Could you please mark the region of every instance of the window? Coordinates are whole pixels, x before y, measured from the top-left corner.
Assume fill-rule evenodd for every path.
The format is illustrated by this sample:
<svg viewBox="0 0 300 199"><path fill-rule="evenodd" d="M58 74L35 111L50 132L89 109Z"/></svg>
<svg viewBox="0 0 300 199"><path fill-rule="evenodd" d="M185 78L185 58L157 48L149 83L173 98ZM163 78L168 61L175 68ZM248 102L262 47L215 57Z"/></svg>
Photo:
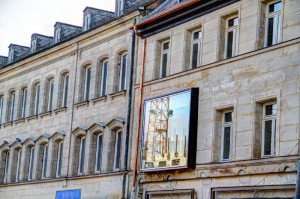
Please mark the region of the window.
<svg viewBox="0 0 300 199"><path fill-rule="evenodd" d="M89 66L85 68L84 69L84 94L83 92L84 96L84 101L88 101L89 99L90 87L91 71L91 67Z"/></svg>
<svg viewBox="0 0 300 199"><path fill-rule="evenodd" d="M1 96L0 97L0 126L2 124L2 120L3 110L4 99L3 95Z"/></svg>
<svg viewBox="0 0 300 199"><path fill-rule="evenodd" d="M55 43L60 42L60 38L61 30L60 28L56 28L55 35Z"/></svg>
<svg viewBox="0 0 300 199"><path fill-rule="evenodd" d="M21 148L17 147L12 150L13 154L12 152L12 157L11 174L11 181L14 182L19 182L20 171L21 161Z"/></svg>
<svg viewBox="0 0 300 199"><path fill-rule="evenodd" d="M223 112L222 125L222 152L221 156L223 161L230 160L231 158L232 152L231 154L232 148L232 144L233 120L233 112L231 111L225 111Z"/></svg>
<svg viewBox="0 0 300 199"><path fill-rule="evenodd" d="M16 177L15 181L18 182L19 182L20 173L21 163L21 149L18 149L17 152L17 166L16 173Z"/></svg>
<svg viewBox="0 0 300 199"><path fill-rule="evenodd" d="M119 16L120 16L124 14L124 0L119 0Z"/></svg>
<svg viewBox="0 0 300 199"><path fill-rule="evenodd" d="M67 107L68 97L69 78L69 73L63 73L61 76L60 85L59 102L59 106L60 108Z"/></svg>
<svg viewBox="0 0 300 199"><path fill-rule="evenodd" d="M61 176L61 172L62 160L63 142L61 141L59 142L58 143L57 153L56 155L57 157L55 174L56 178L60 177Z"/></svg>
<svg viewBox="0 0 300 199"><path fill-rule="evenodd" d="M278 2L267 4L266 24L265 37L266 35L265 42L265 47L271 46L279 43L280 39L281 19L281 11L282 3L283 2L279 1Z"/></svg>
<svg viewBox="0 0 300 199"><path fill-rule="evenodd" d="M48 146L47 144L43 147L43 151L42 166L42 173L41 178L44 179L46 178L47 165L48 155Z"/></svg>
<svg viewBox="0 0 300 199"><path fill-rule="evenodd" d="M122 139L122 133L123 132L120 131L116 132L115 137L116 135L115 140L115 147L114 162L114 170L119 170L120 168L121 151Z"/></svg>
<svg viewBox="0 0 300 199"><path fill-rule="evenodd" d="M88 12L85 16L84 21L84 31L88 30L89 29L90 29L91 20L91 16Z"/></svg>
<svg viewBox="0 0 300 199"><path fill-rule="evenodd" d="M226 20L226 31L225 48L225 59L230 58L236 56L237 50L237 43L238 25L238 17L236 16L232 17L231 17Z"/></svg>
<svg viewBox="0 0 300 199"><path fill-rule="evenodd" d="M103 138L102 134L98 134L97 139L96 159L95 168L95 172L100 172L101 168L102 152L102 146Z"/></svg>
<svg viewBox="0 0 300 199"><path fill-rule="evenodd" d="M86 139L84 135L83 137L80 138L80 148L79 155L79 159L78 164L79 162L78 169L78 175L82 175L83 173L84 164L85 152L85 143Z"/></svg>
<svg viewBox="0 0 300 199"><path fill-rule="evenodd" d="M192 32L191 43L190 60L190 68L195 68L200 65L200 61L202 40L202 32L201 30L197 30Z"/></svg>
<svg viewBox="0 0 300 199"><path fill-rule="evenodd" d="M14 51L12 48L9 52L9 56L8 61L10 63L14 61Z"/></svg>
<svg viewBox="0 0 300 199"><path fill-rule="evenodd" d="M35 38L33 41L32 39L31 46L31 51L32 53L36 51L36 44L37 40Z"/></svg>
<svg viewBox="0 0 300 199"><path fill-rule="evenodd" d="M54 79L52 78L53 79L49 79L47 82L47 93L48 91L46 98L46 102L47 106L46 111L52 111L53 98L54 88Z"/></svg>
<svg viewBox="0 0 300 199"><path fill-rule="evenodd" d="M37 83L33 86L33 102L32 111L32 115L38 115L39 113L39 102L40 98L39 100L40 96L40 85L41 84Z"/></svg>
<svg viewBox="0 0 300 199"><path fill-rule="evenodd" d="M9 160L9 151L7 151L3 153L4 157L4 172L3 179L3 183L7 183L8 177Z"/></svg>
<svg viewBox="0 0 300 199"><path fill-rule="evenodd" d="M33 146L29 148L29 152L28 167L28 181L31 181L32 179L33 168L34 160L34 146Z"/></svg>
<svg viewBox="0 0 300 199"><path fill-rule="evenodd" d="M120 72L119 89L119 91L125 90L126 88L126 83L127 69L128 55L125 53L121 55L121 59Z"/></svg>
<svg viewBox="0 0 300 199"><path fill-rule="evenodd" d="M161 46L160 67L160 78L166 77L167 73L168 64L169 54L169 47L170 43L169 41L166 41L162 42Z"/></svg>
<svg viewBox="0 0 300 199"><path fill-rule="evenodd" d="M103 96L107 95L107 87L108 71L108 60L104 60L102 63L101 76L101 86L100 95Z"/></svg>
<svg viewBox="0 0 300 199"><path fill-rule="evenodd" d="M263 141L262 154L264 156L270 156L275 155L275 143L276 125L277 105L276 103L267 103L263 105L263 110L262 133L262 143Z"/></svg>
<svg viewBox="0 0 300 199"><path fill-rule="evenodd" d="M15 92L13 91L9 93L8 109L7 121L10 122L12 122L14 119L14 113L15 97Z"/></svg>
<svg viewBox="0 0 300 199"><path fill-rule="evenodd" d="M21 97L22 95L21 102L21 113L20 118L25 118L26 116L26 109L27 99L27 95L28 91L27 93L27 88L23 88L22 90Z"/></svg>

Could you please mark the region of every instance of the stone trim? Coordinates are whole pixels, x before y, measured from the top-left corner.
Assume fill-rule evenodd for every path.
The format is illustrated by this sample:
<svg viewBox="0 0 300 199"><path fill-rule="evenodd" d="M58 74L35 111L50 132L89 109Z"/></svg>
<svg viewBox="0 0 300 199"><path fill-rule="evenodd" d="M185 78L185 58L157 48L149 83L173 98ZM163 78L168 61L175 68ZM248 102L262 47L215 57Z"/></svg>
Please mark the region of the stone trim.
<svg viewBox="0 0 300 199"><path fill-rule="evenodd" d="M84 102L80 102L73 105L77 108L77 109L82 106L84 106L88 107L89 103L89 101L82 101Z"/></svg>
<svg viewBox="0 0 300 199"><path fill-rule="evenodd" d="M30 121L36 119L37 120L38 119L38 115L34 115L26 117L27 121Z"/></svg>
<svg viewBox="0 0 300 199"><path fill-rule="evenodd" d="M16 125L22 123L23 123L25 122L25 118L21 118L14 121L15 126Z"/></svg>
<svg viewBox="0 0 300 199"><path fill-rule="evenodd" d="M94 106L97 102L102 102L100 101L106 102L107 98L106 94L105 96L103 96L92 99L91 100L93 103Z"/></svg>
<svg viewBox="0 0 300 199"><path fill-rule="evenodd" d="M56 114L54 115L56 115L61 112L67 112L67 107L61 107L63 108L58 108L52 111Z"/></svg>
<svg viewBox="0 0 300 199"><path fill-rule="evenodd" d="M126 90L122 90L124 91L120 91L113 93L109 94L110 98L113 100L115 98L119 96L126 96Z"/></svg>
<svg viewBox="0 0 300 199"><path fill-rule="evenodd" d="M48 112L41 113L38 115L42 118L47 116L51 117L52 111L46 111Z"/></svg>
<svg viewBox="0 0 300 199"><path fill-rule="evenodd" d="M10 121L2 124L3 128L9 127L13 125L13 123L14 122Z"/></svg>

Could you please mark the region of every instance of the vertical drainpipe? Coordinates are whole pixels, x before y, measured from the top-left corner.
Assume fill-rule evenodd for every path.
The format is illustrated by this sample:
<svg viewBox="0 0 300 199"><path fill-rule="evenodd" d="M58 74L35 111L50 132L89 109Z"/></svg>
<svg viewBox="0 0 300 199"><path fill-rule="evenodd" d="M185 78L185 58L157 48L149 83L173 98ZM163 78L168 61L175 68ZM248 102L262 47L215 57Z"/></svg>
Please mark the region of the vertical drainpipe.
<svg viewBox="0 0 300 199"><path fill-rule="evenodd" d="M127 112L126 121L126 125L125 129L126 133L125 142L124 163L122 189L122 199L128 198L124 195L126 195L126 185L128 169L127 167L128 165L128 156L129 146L130 128L131 114L132 96L133 76L134 63L135 55L135 47L136 39L134 30L132 30L131 48L130 61L131 59L130 67L129 80L128 97ZM136 23L136 18L134 18L132 19L133 23L133 27Z"/></svg>

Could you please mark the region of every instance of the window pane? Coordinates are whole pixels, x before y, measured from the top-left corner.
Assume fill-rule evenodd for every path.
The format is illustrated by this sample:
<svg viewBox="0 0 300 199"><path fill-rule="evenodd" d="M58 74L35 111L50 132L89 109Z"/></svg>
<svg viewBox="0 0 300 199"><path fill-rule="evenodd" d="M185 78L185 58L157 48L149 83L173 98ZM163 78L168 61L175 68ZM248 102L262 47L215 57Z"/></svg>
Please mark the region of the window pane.
<svg viewBox="0 0 300 199"><path fill-rule="evenodd" d="M232 122L232 112L228 112L224 114L224 122Z"/></svg>
<svg viewBox="0 0 300 199"><path fill-rule="evenodd" d="M79 165L80 163L79 168L80 166L79 172L82 173L83 171L84 164L85 152L85 139L84 137L81 141L81 145L80 156L80 160Z"/></svg>
<svg viewBox="0 0 300 199"><path fill-rule="evenodd" d="M266 116L271 115L275 115L277 112L277 104L270 104L272 105L267 105L265 108L265 114Z"/></svg>
<svg viewBox="0 0 300 199"><path fill-rule="evenodd" d="M3 108L3 99L4 99L2 95L0 98L0 126L2 124L2 120Z"/></svg>
<svg viewBox="0 0 300 199"><path fill-rule="evenodd" d="M272 135L272 120L268 120L270 121L265 121L264 138L264 155L271 155L271 151Z"/></svg>
<svg viewBox="0 0 300 199"><path fill-rule="evenodd" d="M68 90L69 79L69 75L66 75L64 80L64 84L63 99L63 106L61 107L66 107L67 106L67 102Z"/></svg>
<svg viewBox="0 0 300 199"><path fill-rule="evenodd" d="M161 68L162 66L161 71L161 77L166 77L167 66L168 58L168 54L163 54L162 57L162 64Z"/></svg>
<svg viewBox="0 0 300 199"><path fill-rule="evenodd" d="M107 81L107 76L108 66L108 62L104 62L102 70L102 85L101 83L102 87L102 91L101 96L105 96L106 95Z"/></svg>
<svg viewBox="0 0 300 199"><path fill-rule="evenodd" d="M43 173L42 177L45 178L46 176L47 163L48 155L48 146L45 146L44 149L43 165L43 172L41 173Z"/></svg>
<svg viewBox="0 0 300 199"><path fill-rule="evenodd" d="M233 47L232 49L233 45L233 31L229 32L227 34L227 58L231 58L233 55Z"/></svg>
<svg viewBox="0 0 300 199"><path fill-rule="evenodd" d="M279 2L269 5L269 13L276 12L281 10L281 2Z"/></svg>
<svg viewBox="0 0 300 199"><path fill-rule="evenodd" d="M59 143L57 155L57 169L56 173L57 171L57 176L60 176L61 174L62 157L62 153L63 149L62 148L63 144L61 143Z"/></svg>
<svg viewBox="0 0 300 199"><path fill-rule="evenodd" d="M194 45L193 43L192 49L193 47L192 52L192 68L196 68L198 65L198 53L199 45L200 44L196 43Z"/></svg>
<svg viewBox="0 0 300 199"><path fill-rule="evenodd" d="M24 118L25 118L26 107L27 95L27 89L23 89L22 104L22 108L21 117Z"/></svg>
<svg viewBox="0 0 300 199"><path fill-rule="evenodd" d="M121 149L122 133L120 132L118 133L117 134L117 141L116 145L117 143L116 150L116 159L115 168L118 169L120 168L120 161Z"/></svg>
<svg viewBox="0 0 300 199"><path fill-rule="evenodd" d="M169 48L169 42L165 42L167 43L163 43L163 50L168 50Z"/></svg>
<svg viewBox="0 0 300 199"><path fill-rule="evenodd" d="M201 38L201 31L196 31L198 32L194 32L193 35L193 40L197 40L197 39Z"/></svg>
<svg viewBox="0 0 300 199"><path fill-rule="evenodd" d="M272 17L273 18L268 18L268 22L267 33L267 46L271 46L273 43L274 32L273 31L274 18Z"/></svg>
<svg viewBox="0 0 300 199"><path fill-rule="evenodd" d="M127 54L123 56L122 59L122 64L121 68L122 66L120 73L121 73L120 76L121 80L120 78L120 90L124 90L126 86L126 78L127 62Z"/></svg>
<svg viewBox="0 0 300 199"><path fill-rule="evenodd" d="M238 18L237 17L229 20L228 21L228 27L231 27L239 25L238 24Z"/></svg>
<svg viewBox="0 0 300 199"><path fill-rule="evenodd" d="M230 139L231 135L231 127L226 127L224 128L223 143L223 159L229 159L230 157L230 147L231 137Z"/></svg>
<svg viewBox="0 0 300 199"><path fill-rule="evenodd" d="M98 136L98 140L97 153L96 169L98 171L100 171L101 164L102 152L102 136Z"/></svg>

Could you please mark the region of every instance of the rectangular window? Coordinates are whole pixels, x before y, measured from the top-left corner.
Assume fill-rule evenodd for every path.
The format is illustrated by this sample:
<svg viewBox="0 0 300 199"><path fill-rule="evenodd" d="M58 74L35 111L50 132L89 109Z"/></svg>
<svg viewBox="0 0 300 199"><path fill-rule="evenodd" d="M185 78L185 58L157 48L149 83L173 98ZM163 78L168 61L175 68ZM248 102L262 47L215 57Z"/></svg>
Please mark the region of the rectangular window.
<svg viewBox="0 0 300 199"><path fill-rule="evenodd" d="M10 63L14 61L14 50L10 50L9 53L9 61L8 59L9 63Z"/></svg>
<svg viewBox="0 0 300 199"><path fill-rule="evenodd" d="M166 42L162 42L161 49L161 54L160 71L160 78L166 77L167 73L168 64L169 54L169 48L170 42L168 41L164 41Z"/></svg>
<svg viewBox="0 0 300 199"><path fill-rule="evenodd" d="M236 56L237 47L237 43L238 25L238 17L236 16L232 17L231 17L226 20L226 31L225 48L225 59L230 58Z"/></svg>
<svg viewBox="0 0 300 199"><path fill-rule="evenodd" d="M35 38L33 41L32 39L31 47L31 51L32 53L36 51L36 41L37 41Z"/></svg>
<svg viewBox="0 0 300 199"><path fill-rule="evenodd" d="M10 93L9 98L9 108L8 117L8 121L11 122L14 120L14 113L15 97L15 92L11 92L13 93Z"/></svg>
<svg viewBox="0 0 300 199"><path fill-rule="evenodd" d="M58 143L57 159L56 172L56 176L57 178L61 176L61 172L62 158L62 154L63 148L62 150L63 143L62 141Z"/></svg>
<svg viewBox="0 0 300 199"><path fill-rule="evenodd" d="M275 145L276 125L277 105L276 103L268 103L263 105L263 115L262 138L263 142L262 152L263 156L271 156L275 155Z"/></svg>
<svg viewBox="0 0 300 199"><path fill-rule="evenodd" d="M33 166L34 160L34 147L31 147L30 150L29 160L28 175L28 181L31 181L32 179Z"/></svg>
<svg viewBox="0 0 300 199"><path fill-rule="evenodd" d="M84 31L88 30L89 28L90 30L91 16L90 14L86 14L85 18Z"/></svg>
<svg viewBox="0 0 300 199"><path fill-rule="evenodd" d="M85 154L85 137L82 137L80 141L80 147L79 162L78 171L78 175L82 175L83 173L84 164Z"/></svg>
<svg viewBox="0 0 300 199"><path fill-rule="evenodd" d="M95 170L96 172L100 172L101 167L102 151L102 144L103 140L102 139L102 135L98 135L97 143L97 147L96 160L96 166Z"/></svg>
<svg viewBox="0 0 300 199"><path fill-rule="evenodd" d="M27 96L27 88L24 88L22 91L22 99L21 114L21 118L25 118L26 116L26 110Z"/></svg>
<svg viewBox="0 0 300 199"><path fill-rule="evenodd" d="M122 132L118 132L117 134L116 132L115 148L115 161L114 170L119 170L120 168L120 162L121 150L122 136Z"/></svg>
<svg viewBox="0 0 300 199"><path fill-rule="evenodd" d="M125 90L126 88L126 84L127 68L128 56L127 54L123 54L121 57L121 63L120 74L120 78L119 91Z"/></svg>
<svg viewBox="0 0 300 199"><path fill-rule="evenodd" d="M89 99L90 84L91 72L91 67L87 67L86 69L85 67L85 77L84 92L84 101L88 101Z"/></svg>
<svg viewBox="0 0 300 199"><path fill-rule="evenodd" d="M69 80L69 76L67 73L64 77L63 85L63 89L61 90L63 90L62 97L62 103L61 107L67 107L68 90Z"/></svg>
<svg viewBox="0 0 300 199"><path fill-rule="evenodd" d="M52 111L53 98L54 88L54 81L53 79L49 81L48 88L48 98L47 111Z"/></svg>
<svg viewBox="0 0 300 199"><path fill-rule="evenodd" d="M17 166L16 173L16 177L15 181L18 182L19 180L20 171L21 161L21 149L18 150L17 159Z"/></svg>
<svg viewBox="0 0 300 199"><path fill-rule="evenodd" d="M233 112L231 111L225 111L224 113L223 111L222 128L222 152L221 156L223 161L230 160L231 158L232 144L232 140L233 122Z"/></svg>
<svg viewBox="0 0 300 199"><path fill-rule="evenodd" d="M61 29L59 28L57 28L55 32L55 43L56 43L60 41L60 35Z"/></svg>
<svg viewBox="0 0 300 199"><path fill-rule="evenodd" d="M39 113L39 105L40 91L40 86L39 84L35 86L34 101L34 115L38 115Z"/></svg>
<svg viewBox="0 0 300 199"><path fill-rule="evenodd" d="M202 40L202 32L201 30L197 30L197 31L192 32L191 51L190 63L190 68L195 68L199 66L200 65L200 61Z"/></svg>
<svg viewBox="0 0 300 199"><path fill-rule="evenodd" d="M101 70L102 75L101 82L101 96L105 96L107 93L107 85L108 69L108 61L104 61L102 67L102 72Z"/></svg>
<svg viewBox="0 0 300 199"><path fill-rule="evenodd" d="M8 150L5 154L5 162L4 173L4 177L3 182L6 183L7 183L8 174L9 160L9 152Z"/></svg>
<svg viewBox="0 0 300 199"><path fill-rule="evenodd" d="M4 97L2 96L0 96L0 126L2 123L2 119L3 111Z"/></svg>
<svg viewBox="0 0 300 199"><path fill-rule="evenodd" d="M280 0L279 2L271 3L267 5L266 24L266 34L265 32L266 38L265 43L265 47L271 46L279 43L280 39L281 20L281 9L282 3Z"/></svg>
<svg viewBox="0 0 300 199"><path fill-rule="evenodd" d="M46 177L47 166L48 152L48 145L45 145L44 148L43 156L42 165L42 179L45 179Z"/></svg>

